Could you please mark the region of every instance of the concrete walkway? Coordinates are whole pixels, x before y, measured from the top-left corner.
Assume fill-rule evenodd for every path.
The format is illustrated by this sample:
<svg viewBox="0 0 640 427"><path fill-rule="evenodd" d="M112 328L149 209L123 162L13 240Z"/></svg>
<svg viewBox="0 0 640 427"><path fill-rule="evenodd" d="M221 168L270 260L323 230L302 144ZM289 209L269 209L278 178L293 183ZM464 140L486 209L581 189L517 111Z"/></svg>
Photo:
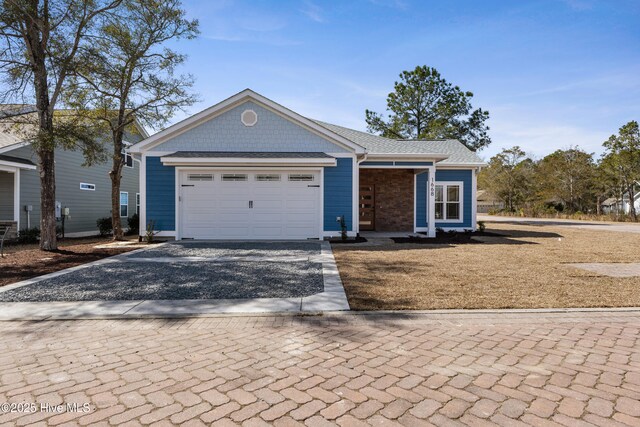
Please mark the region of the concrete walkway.
<svg viewBox="0 0 640 427"><path fill-rule="evenodd" d="M228 313L295 313L349 310L349 306L329 242L319 242L320 254L303 259L322 265L323 292L308 296L292 298L211 299L136 300L95 301L0 302L0 320L10 320L27 319L35 320L52 319L73 319L115 317L119 318L166 317ZM289 262L297 262L298 258L284 256L269 258L251 256L247 257L225 257L215 259L198 257L144 258L145 249L108 258L2 287L0 293L8 291L81 270L101 265L123 262L138 262L153 268L153 263L217 262L221 263L244 262L246 258L252 261L284 263ZM140 278L130 278L130 285L139 284Z"/></svg>
<svg viewBox="0 0 640 427"><path fill-rule="evenodd" d="M180 319L166 319L0 322L0 402L29 404L20 411L0 413L0 425L67 425L303 426L370 426L374 425L501 426L640 426L640 311L631 310L573 311L439 313L327 314L320 316L221 316ZM76 403L82 410L49 410L45 408Z"/></svg>
<svg viewBox="0 0 640 427"><path fill-rule="evenodd" d="M479 214L476 219L479 221L491 222L518 223L533 225L545 225L593 230L606 231L633 233L640 233L640 223L609 222L589 221L562 219L536 218L483 215Z"/></svg>

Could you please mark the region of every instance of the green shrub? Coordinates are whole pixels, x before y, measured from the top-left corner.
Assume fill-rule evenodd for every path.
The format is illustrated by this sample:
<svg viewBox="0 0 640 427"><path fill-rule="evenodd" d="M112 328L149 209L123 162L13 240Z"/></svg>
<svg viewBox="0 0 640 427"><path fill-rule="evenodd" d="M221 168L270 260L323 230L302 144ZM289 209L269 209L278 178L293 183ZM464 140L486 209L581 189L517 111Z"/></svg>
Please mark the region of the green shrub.
<svg viewBox="0 0 640 427"><path fill-rule="evenodd" d="M137 235L139 232L140 226L139 215L136 213L128 217L127 221L128 225L129 233L133 235Z"/></svg>
<svg viewBox="0 0 640 427"><path fill-rule="evenodd" d="M39 239L40 235L40 229L37 227L30 228L26 228L19 231L17 242L25 244L37 243Z"/></svg>
<svg viewBox="0 0 640 427"><path fill-rule="evenodd" d="M96 222L97 227L101 236L106 236L111 234L113 230L112 223L112 221L110 217L105 217L103 218L99 218Z"/></svg>

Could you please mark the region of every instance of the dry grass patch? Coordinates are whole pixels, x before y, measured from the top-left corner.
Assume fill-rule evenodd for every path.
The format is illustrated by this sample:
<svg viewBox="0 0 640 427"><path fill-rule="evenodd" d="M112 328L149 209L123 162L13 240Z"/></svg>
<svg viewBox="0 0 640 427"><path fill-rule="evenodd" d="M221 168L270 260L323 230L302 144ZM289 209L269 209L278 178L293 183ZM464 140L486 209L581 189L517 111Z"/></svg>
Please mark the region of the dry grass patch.
<svg viewBox="0 0 640 427"><path fill-rule="evenodd" d="M480 237L485 244L468 245L437 245L391 244L381 246L335 245L333 250L351 307L357 310L465 308L469 309L494 308L610 307L640 306L640 277L616 278L603 276L566 265L572 263L615 263L636 262L640 261L640 234L596 231L548 226L537 226L490 223L486 230L502 234L506 237Z"/></svg>

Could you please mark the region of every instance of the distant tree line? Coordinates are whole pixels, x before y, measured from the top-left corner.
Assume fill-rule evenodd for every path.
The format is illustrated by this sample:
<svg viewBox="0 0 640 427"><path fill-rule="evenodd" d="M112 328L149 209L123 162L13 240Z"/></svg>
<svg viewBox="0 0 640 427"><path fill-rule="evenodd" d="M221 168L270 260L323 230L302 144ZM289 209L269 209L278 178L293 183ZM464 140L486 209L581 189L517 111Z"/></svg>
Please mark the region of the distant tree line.
<svg viewBox="0 0 640 427"><path fill-rule="evenodd" d="M613 135L603 143L605 152L599 159L595 159L593 154L576 147L558 150L538 160L534 159L517 146L504 150L490 159L486 168L481 171L478 181L478 186L503 202L505 212L520 212L534 216L561 212L569 214L581 213L601 215L601 203L609 197L620 201L624 199L629 200L631 218L637 222L637 214L634 204L634 196L640 189L640 133L638 121L631 121L620 128L617 135Z"/></svg>

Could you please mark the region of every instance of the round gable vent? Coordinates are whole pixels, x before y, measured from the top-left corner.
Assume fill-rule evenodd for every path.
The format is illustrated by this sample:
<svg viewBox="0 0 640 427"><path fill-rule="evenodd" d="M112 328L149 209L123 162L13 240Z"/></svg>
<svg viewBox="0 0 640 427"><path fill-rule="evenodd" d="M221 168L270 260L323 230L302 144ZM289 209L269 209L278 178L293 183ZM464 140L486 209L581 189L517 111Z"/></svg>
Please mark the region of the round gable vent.
<svg viewBox="0 0 640 427"><path fill-rule="evenodd" d="M246 126L253 126L257 123L258 119L257 113L255 111L251 110L244 110L241 115L241 119L242 123Z"/></svg>

